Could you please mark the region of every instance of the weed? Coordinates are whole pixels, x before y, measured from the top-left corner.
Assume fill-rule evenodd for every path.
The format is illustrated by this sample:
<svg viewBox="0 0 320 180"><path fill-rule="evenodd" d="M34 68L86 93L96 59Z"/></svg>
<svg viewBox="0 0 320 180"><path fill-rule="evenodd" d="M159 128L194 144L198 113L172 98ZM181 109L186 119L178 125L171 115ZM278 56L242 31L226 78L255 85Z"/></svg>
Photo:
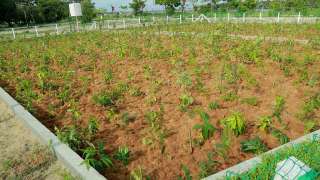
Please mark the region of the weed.
<svg viewBox="0 0 320 180"><path fill-rule="evenodd" d="M255 139L247 140L240 142L241 146L241 151L246 152L251 152L257 154L259 154L267 151L268 150L266 146L259 137L258 137L253 138Z"/></svg>
<svg viewBox="0 0 320 180"><path fill-rule="evenodd" d="M258 105L258 101L256 97L247 97L249 98L245 98L241 99L241 103L243 103L253 106L257 106Z"/></svg>
<svg viewBox="0 0 320 180"><path fill-rule="evenodd" d="M183 176L182 177L178 177L179 180L192 180L192 178L191 173L189 169L186 165L181 165L182 170L183 174Z"/></svg>
<svg viewBox="0 0 320 180"><path fill-rule="evenodd" d="M239 112L235 112L226 118L222 120L222 124L223 124L225 128L227 128L231 129L236 136L238 136L244 133L245 129L245 121L246 123L244 116Z"/></svg>
<svg viewBox="0 0 320 180"><path fill-rule="evenodd" d="M119 147L119 148L115 155L114 154L114 158L120 161L126 166L129 164L130 152L127 146L122 146L124 147Z"/></svg>
<svg viewBox="0 0 320 180"><path fill-rule="evenodd" d="M188 89L190 89L192 87L193 83L191 76L188 73L184 72L182 73L178 76L178 78L177 83L182 87Z"/></svg>
<svg viewBox="0 0 320 180"><path fill-rule="evenodd" d="M56 128L55 129L58 139L62 141L62 142L67 144L71 149L76 150L76 151L80 149L82 142L81 136L75 126L71 126L73 127L67 127L63 129L59 130L60 129Z"/></svg>
<svg viewBox="0 0 320 180"><path fill-rule="evenodd" d="M230 102L237 100L239 97L236 93L235 91L230 91L228 92L222 96L221 97L222 100L227 101L232 101Z"/></svg>
<svg viewBox="0 0 320 180"><path fill-rule="evenodd" d="M280 144L284 144L290 141L290 140L287 135L286 135L279 130L274 128L271 130L271 134L279 140Z"/></svg>
<svg viewBox="0 0 320 180"><path fill-rule="evenodd" d="M208 177L213 170L217 162L218 161L213 160L213 153L209 152L207 155L208 160L206 161L200 161L199 166L200 171L198 177L201 179Z"/></svg>
<svg viewBox="0 0 320 180"><path fill-rule="evenodd" d="M298 115L299 119L304 120L308 120L313 119L314 113L315 115L315 110L319 109L320 107L320 93L317 93L308 99L304 104L301 111Z"/></svg>
<svg viewBox="0 0 320 180"><path fill-rule="evenodd" d="M104 74L104 81L108 84L110 84L112 81L113 77L113 73L111 69L110 69L106 70L106 72Z"/></svg>
<svg viewBox="0 0 320 180"><path fill-rule="evenodd" d="M135 169L130 172L130 180L143 180L144 174L143 176L144 172L143 174L143 170L140 166L139 168Z"/></svg>
<svg viewBox="0 0 320 180"><path fill-rule="evenodd" d="M209 120L210 118L208 114L204 112L200 112L200 116L202 121L203 121L203 124L198 124L193 127L193 129L200 130L203 138L206 140L213 136L213 135L216 130L216 128L211 124L210 124Z"/></svg>
<svg viewBox="0 0 320 180"><path fill-rule="evenodd" d="M179 107L181 111L187 111L188 107L189 107L193 104L194 100L192 96L185 94L184 94L180 96L180 103Z"/></svg>
<svg viewBox="0 0 320 180"><path fill-rule="evenodd" d="M276 117L280 123L281 122L282 122L281 114L285 107L285 101L284 97L280 96L276 96L276 97L273 108L273 112L272 116Z"/></svg>
<svg viewBox="0 0 320 180"><path fill-rule="evenodd" d="M214 102L210 102L208 106L209 109L211 110L215 110L221 108L220 104L216 101L212 101Z"/></svg>
<svg viewBox="0 0 320 180"><path fill-rule="evenodd" d="M89 118L89 121L88 125L87 130L90 136L90 137L94 135L98 132L99 128L99 124L98 123L97 118L96 118L92 116Z"/></svg>
<svg viewBox="0 0 320 180"><path fill-rule="evenodd" d="M115 105L116 101L122 96L122 94L119 90L116 89L116 90L109 91L105 91L94 95L93 97L93 101L97 104L104 106L111 106Z"/></svg>

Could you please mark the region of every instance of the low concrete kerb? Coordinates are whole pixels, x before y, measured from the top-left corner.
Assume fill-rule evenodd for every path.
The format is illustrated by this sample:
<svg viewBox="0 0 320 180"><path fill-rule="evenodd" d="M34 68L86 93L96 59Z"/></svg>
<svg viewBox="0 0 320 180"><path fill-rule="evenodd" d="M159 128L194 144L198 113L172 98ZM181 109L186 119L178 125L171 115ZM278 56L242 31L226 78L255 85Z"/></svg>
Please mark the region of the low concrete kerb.
<svg viewBox="0 0 320 180"><path fill-rule="evenodd" d="M16 119L21 121L26 127L32 131L35 136L39 138L42 143L46 145L50 145L54 153L57 157L73 175L82 179L89 180L106 180L106 178L97 172L94 168L90 167L89 170L83 163L82 165L83 159L69 147L65 144L60 141L57 137L38 120L32 115L3 89L0 86L0 101L3 101L8 107L8 109L11 109Z"/></svg>
<svg viewBox="0 0 320 180"><path fill-rule="evenodd" d="M216 180L225 179L226 177L230 172L238 174L246 172L253 168L258 164L262 162L262 157L268 154L274 153L277 151L287 147L291 147L305 141L312 140L315 138L319 138L320 136L320 130L318 130L303 136L297 139L285 144L271 150L256 157L250 159L224 170L212 175L205 178L203 179L206 180Z"/></svg>

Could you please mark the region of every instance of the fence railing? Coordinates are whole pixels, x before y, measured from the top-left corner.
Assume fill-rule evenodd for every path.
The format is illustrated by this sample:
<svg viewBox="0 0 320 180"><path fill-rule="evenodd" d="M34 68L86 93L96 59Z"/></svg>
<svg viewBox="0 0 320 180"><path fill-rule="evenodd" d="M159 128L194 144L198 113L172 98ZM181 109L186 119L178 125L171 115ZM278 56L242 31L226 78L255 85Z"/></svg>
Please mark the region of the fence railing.
<svg viewBox="0 0 320 180"><path fill-rule="evenodd" d="M203 15L197 16L192 15L190 16L184 16L172 17L168 16L162 17L140 18L142 17L134 18L130 18L107 20L103 19L84 24L68 23L51 24L28 27L8 28L4 29L0 29L0 40L5 40L25 38L38 37L48 35L56 35L70 33L75 32L79 32L97 30L126 29L124 28L147 26L155 24L178 24L198 22L217 23L224 23L222 22L231 23L288 23L293 24L312 23L316 23L320 22L320 17L303 17L300 13L295 16L281 16L280 12L276 17L265 17L260 14L260 16L248 17L244 12L242 16L231 16L229 13L225 16L218 16L215 14L211 17L207 17Z"/></svg>

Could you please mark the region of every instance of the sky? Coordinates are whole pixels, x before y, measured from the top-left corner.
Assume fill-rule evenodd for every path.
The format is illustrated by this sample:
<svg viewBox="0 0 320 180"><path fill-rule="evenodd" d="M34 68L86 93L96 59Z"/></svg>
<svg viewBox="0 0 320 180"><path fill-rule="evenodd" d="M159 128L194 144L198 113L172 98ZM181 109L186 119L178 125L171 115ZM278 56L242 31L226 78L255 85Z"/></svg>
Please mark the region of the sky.
<svg viewBox="0 0 320 180"><path fill-rule="evenodd" d="M97 8L101 8L106 9L109 11L111 11L111 6L114 6L117 12L119 10L121 5L127 5L133 0L92 0L95 4ZM147 11L154 10L162 10L163 7L158 5L154 5L154 1L156 0L147 0L145 10L149 10Z"/></svg>

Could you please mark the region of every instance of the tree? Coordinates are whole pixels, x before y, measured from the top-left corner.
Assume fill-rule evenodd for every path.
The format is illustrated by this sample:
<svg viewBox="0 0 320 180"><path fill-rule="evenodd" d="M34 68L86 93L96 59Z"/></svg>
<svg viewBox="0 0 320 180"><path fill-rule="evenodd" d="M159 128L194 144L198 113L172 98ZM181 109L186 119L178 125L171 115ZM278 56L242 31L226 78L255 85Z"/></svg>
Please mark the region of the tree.
<svg viewBox="0 0 320 180"><path fill-rule="evenodd" d="M130 4L130 8L132 8L135 15L142 14L143 12L143 10L145 6L145 1L143 0L133 0L132 4L131 2Z"/></svg>
<svg viewBox="0 0 320 180"><path fill-rule="evenodd" d="M166 10L167 14L173 14L175 12L175 8L181 5L181 4L180 0L156 0L156 4L164 5Z"/></svg>
<svg viewBox="0 0 320 180"><path fill-rule="evenodd" d="M85 22L90 22L96 15L95 10L94 3L91 2L91 0L83 0L81 1L82 13L82 21Z"/></svg>
<svg viewBox="0 0 320 180"><path fill-rule="evenodd" d="M1 0L0 3L0 22L5 22L10 26L12 26L12 22L16 19L16 8L17 10L14 0Z"/></svg>
<svg viewBox="0 0 320 180"><path fill-rule="evenodd" d="M37 6L39 9L40 17L42 22L55 22L64 18L68 17L68 5L67 3L60 0L39 0L37 4Z"/></svg>

